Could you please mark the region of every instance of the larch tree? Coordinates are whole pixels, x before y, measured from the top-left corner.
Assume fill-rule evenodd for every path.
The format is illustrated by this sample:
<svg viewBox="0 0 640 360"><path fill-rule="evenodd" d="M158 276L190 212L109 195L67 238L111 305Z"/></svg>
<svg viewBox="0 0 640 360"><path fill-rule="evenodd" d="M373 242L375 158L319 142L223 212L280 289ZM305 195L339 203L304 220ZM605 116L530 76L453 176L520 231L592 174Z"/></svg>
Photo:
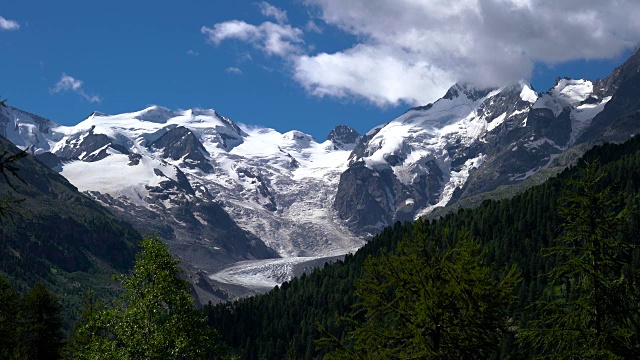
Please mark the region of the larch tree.
<svg viewBox="0 0 640 360"><path fill-rule="evenodd" d="M621 230L626 220L620 193L614 191L612 185L605 183L604 175L598 172L598 163L594 161L586 164L580 178L572 181L561 201L560 213L563 219L562 232L555 245L546 251L546 255L555 259L556 265L548 275L549 284L542 299L533 305L536 315L535 319L523 327L520 338L522 343L535 349L540 357L579 358L640 358L640 350L637 337L640 314L638 305L640 298L637 290L638 280L637 274L623 276L623 269L632 246L620 240Z"/></svg>
<svg viewBox="0 0 640 360"><path fill-rule="evenodd" d="M395 254L386 253L365 262L364 277L358 282L356 294L361 299L356 312L348 320L355 326L344 341L332 336L324 337L318 345L335 348L328 358L377 359L456 358L475 359L486 358L498 350L502 335L509 330L508 306L513 301L513 290L520 278L513 267L501 280L493 280L489 266L484 264L484 254L480 245L473 240L467 231L462 231L453 245L440 247L426 239L419 223L413 238L403 242Z"/></svg>

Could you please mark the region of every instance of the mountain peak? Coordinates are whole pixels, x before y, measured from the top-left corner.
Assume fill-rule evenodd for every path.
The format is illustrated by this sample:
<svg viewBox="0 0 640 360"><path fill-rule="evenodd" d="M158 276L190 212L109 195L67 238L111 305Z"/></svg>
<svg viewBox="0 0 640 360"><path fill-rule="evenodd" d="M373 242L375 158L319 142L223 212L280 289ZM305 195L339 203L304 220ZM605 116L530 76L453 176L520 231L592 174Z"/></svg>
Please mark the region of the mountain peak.
<svg viewBox="0 0 640 360"><path fill-rule="evenodd" d="M488 95L492 91L496 88L479 88L469 83L457 83L451 86L443 98L444 99L452 100L461 96L461 95L465 95L469 100L475 101L480 99Z"/></svg>
<svg viewBox="0 0 640 360"><path fill-rule="evenodd" d="M338 125L328 134L327 139L333 143L334 149L347 150L352 150L361 138L361 135L354 129L348 126L344 125Z"/></svg>
<svg viewBox="0 0 640 360"><path fill-rule="evenodd" d="M613 95L622 83L633 76L640 71L640 48L638 46L623 64L615 68L609 76L604 79L596 79L594 82L594 90L598 95L601 98Z"/></svg>
<svg viewBox="0 0 640 360"><path fill-rule="evenodd" d="M201 115L206 116L218 116L217 112L213 109L205 109L196 108L188 110L190 111L192 115L197 116Z"/></svg>
<svg viewBox="0 0 640 360"><path fill-rule="evenodd" d="M144 121L159 123L164 123L169 119L179 115L171 110L157 105L153 105L135 113L135 118Z"/></svg>
<svg viewBox="0 0 640 360"><path fill-rule="evenodd" d="M165 134L149 145L152 148L161 151L163 158L169 158L176 161L181 161L184 166L191 169L198 168L207 173L212 171L213 169L207 158L209 154L204 147L196 135L190 130L182 125L168 130Z"/></svg>
<svg viewBox="0 0 640 360"><path fill-rule="evenodd" d="M312 142L317 142L312 136L297 130L292 130L283 134L282 133L282 138L287 147L291 147L299 149L308 148Z"/></svg>

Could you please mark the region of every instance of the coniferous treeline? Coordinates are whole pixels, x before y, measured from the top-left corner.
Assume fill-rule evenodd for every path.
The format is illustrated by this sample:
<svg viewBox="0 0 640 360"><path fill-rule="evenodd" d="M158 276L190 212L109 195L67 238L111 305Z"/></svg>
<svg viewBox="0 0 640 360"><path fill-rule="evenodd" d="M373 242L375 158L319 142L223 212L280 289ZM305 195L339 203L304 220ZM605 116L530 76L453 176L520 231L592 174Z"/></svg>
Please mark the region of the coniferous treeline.
<svg viewBox="0 0 640 360"><path fill-rule="evenodd" d="M11 283L18 293L26 293L34 284L41 282L57 295L64 307L65 328L69 330L79 311L83 295L87 288L93 289L97 298L104 300L113 299L117 293L117 286L111 275L118 273L127 273L131 268L142 236L130 225L119 219L87 196L82 194L63 177L20 149L0 135L0 271Z"/></svg>
<svg viewBox="0 0 640 360"><path fill-rule="evenodd" d="M507 200L485 202L475 209L465 209L436 220L419 220L386 228L359 251L345 259L283 284L266 294L231 303L205 307L204 312L214 333L204 328L203 317L195 313L184 283L176 278L177 266L157 239L145 241L133 274L122 278L125 291L113 307L89 302L75 331L69 339L65 354L71 358L85 357L138 358L156 357L195 358L222 357L222 348L217 346L216 331L232 351L224 356L237 354L244 359L318 359L328 355L334 358L395 358L410 355L417 357L531 358L537 356L577 358L637 358L640 354L640 278L640 136L620 145L605 145L594 148L575 166L543 184ZM60 300L42 285L37 285L20 297L4 279L0 279L0 358L59 358L63 342ZM148 341L157 345L141 348Z"/></svg>
<svg viewBox="0 0 640 360"><path fill-rule="evenodd" d="M64 343L63 320L63 307L56 295L46 288L42 283L38 283L21 297L6 279L0 275L0 359L59 359Z"/></svg>
<svg viewBox="0 0 640 360"><path fill-rule="evenodd" d="M564 206L562 198L573 182L584 177L586 163L599 162L595 174L601 183L613 186L611 191L620 195L622 202L615 215L624 216L624 223L614 237L621 244L632 246L619 260L623 262L618 276L631 277L640 269L640 251L634 246L640 244L640 139L636 137L621 145L606 144L590 150L576 166L566 170L558 176L511 199L496 201L486 201L476 208L462 210L434 221L422 220L415 223L396 224L384 230L354 255L348 255L345 259L288 282L266 294L231 303L209 306L205 309L211 325L219 330L225 342L237 350L246 359L274 358L319 359L329 350L317 348L315 341L327 336L319 331L319 326L339 341L345 341L354 326L337 320L352 313L359 299L355 296L357 279L362 278L363 261L384 251L395 251L398 244L418 235L428 239L436 246L446 246L453 243L461 231L466 231L481 244L484 251L484 263L490 266L492 277L496 280L501 279L514 267L519 271L520 281L514 292L515 298L509 309L512 319L521 327L531 326L541 315L534 305L555 290L560 293L572 285L571 281L560 285L547 275L564 264L562 257L549 253L548 249L555 247L566 230L563 224L566 220L558 209ZM514 335L505 334L495 355L504 358L530 357L535 350L525 344L518 344ZM638 316L638 309L627 309L630 316ZM637 347L638 338L626 339ZM418 227L421 234L414 233Z"/></svg>

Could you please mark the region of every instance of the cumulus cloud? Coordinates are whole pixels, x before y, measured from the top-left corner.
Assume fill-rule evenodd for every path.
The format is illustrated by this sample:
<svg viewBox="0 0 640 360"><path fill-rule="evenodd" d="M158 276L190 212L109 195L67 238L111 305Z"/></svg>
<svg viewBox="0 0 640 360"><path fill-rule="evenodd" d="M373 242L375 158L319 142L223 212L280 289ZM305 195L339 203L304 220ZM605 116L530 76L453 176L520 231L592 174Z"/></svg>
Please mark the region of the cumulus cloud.
<svg viewBox="0 0 640 360"><path fill-rule="evenodd" d="M20 24L16 21L7 19L1 16L0 17L0 30L4 30L9 31L17 30L20 28Z"/></svg>
<svg viewBox="0 0 640 360"><path fill-rule="evenodd" d="M559 1L527 0L303 0L303 4L324 23L323 27L335 27L357 39L353 46L329 53L302 48L304 34L302 30L288 25L285 20L277 24L268 22L258 26L235 20L202 29L212 43L217 44L230 38L251 43L268 54L281 56L291 70L292 76L310 93L318 96L361 97L381 107L402 102L412 105L430 102L438 98L456 81L470 82L480 86L498 86L530 77L537 63L552 65L578 59L602 59L611 58L637 46L640 39L640 2L633 0L604 1L600 0L565 0ZM312 27L306 26L306 32L314 31Z"/></svg>
<svg viewBox="0 0 640 360"><path fill-rule="evenodd" d="M302 38L303 34L302 30L293 27L287 24L278 24L271 22L265 22L258 26L252 25L240 20L233 20L216 24L212 27L203 26L200 31L207 36L208 41L215 45L219 45L222 41L232 39L238 40L250 43L262 50L268 55L287 56L291 54L300 53L301 50L300 45L304 42Z"/></svg>
<svg viewBox="0 0 640 360"><path fill-rule="evenodd" d="M286 23L288 20L287 16L287 12L272 5L264 1L258 4L259 8L260 6L261 13L265 16L274 18L278 23Z"/></svg>
<svg viewBox="0 0 640 360"><path fill-rule="evenodd" d="M403 102L413 105L419 105L430 99L436 98L443 95L446 88L453 80L447 73L434 69L425 61L408 62L393 54L393 50L364 45L360 45L345 51L332 54L323 53L312 56L301 56L295 59L295 78L300 83L311 93L318 96L354 97L363 97L378 106L396 105Z"/></svg>
<svg viewBox="0 0 640 360"><path fill-rule="evenodd" d="M231 74L235 74L239 75L243 74L242 70L240 68L236 67L229 67L225 69L225 72Z"/></svg>
<svg viewBox="0 0 640 360"><path fill-rule="evenodd" d="M90 95L84 90L83 85L83 81L74 78L74 77L67 75L63 73L59 81L55 85L53 89L51 89L51 93L57 93L70 91L74 92L83 98L91 103L100 103L102 100L99 95Z"/></svg>
<svg viewBox="0 0 640 360"><path fill-rule="evenodd" d="M499 85L530 76L535 62L554 64L577 59L598 59L614 57L626 49L635 47L640 39L640 24L635 20L640 14L640 3L633 0L608 1L586 0L545 1L539 0L464 0L453 2L446 0L354 0L350 1L332 0L307 0L308 5L316 7L325 22L363 39L363 43L385 51L407 65L421 59L431 65L430 71L449 73L451 78L483 85ZM341 53L335 53L335 57L342 58Z"/></svg>

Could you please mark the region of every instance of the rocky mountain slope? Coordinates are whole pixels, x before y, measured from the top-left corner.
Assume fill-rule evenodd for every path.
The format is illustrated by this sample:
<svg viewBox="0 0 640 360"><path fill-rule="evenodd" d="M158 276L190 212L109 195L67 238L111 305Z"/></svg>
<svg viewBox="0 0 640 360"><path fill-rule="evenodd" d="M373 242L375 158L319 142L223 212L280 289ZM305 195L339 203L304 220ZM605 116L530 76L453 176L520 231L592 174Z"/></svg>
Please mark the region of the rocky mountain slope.
<svg viewBox="0 0 640 360"><path fill-rule="evenodd" d="M22 148L28 147L39 159L58 171L75 185L145 232L160 235L169 240L174 253L196 269L211 275L232 263L280 257L289 258L306 257L310 261L320 258L337 256L356 249L364 243L339 221L331 205L340 174L346 167L348 155L360 136L354 130L344 126L337 127L322 144L308 135L295 131L282 134L272 129L241 127L212 110L173 111L155 106L140 111L112 116L96 112L76 126L66 127L14 108L0 109L0 132ZM275 278L285 278L292 275L290 267L284 266L285 274L274 273Z"/></svg>
<svg viewBox="0 0 640 360"><path fill-rule="evenodd" d="M591 81L558 78L555 86L544 94L536 92L524 81L499 88L479 89L467 84L455 84L440 100L428 105L409 109L405 114L362 135L345 125L336 127L323 143L299 131L281 133L269 128L241 126L212 110L195 109L175 111L155 106L136 112L114 115L95 113L75 126L61 126L43 118L11 107L0 108L0 133L22 148L27 148L44 163L60 172L70 182L145 232L162 236L172 244L173 251L200 275L198 282L216 284L220 281L264 287L283 281L307 263L353 251L368 237L397 220L411 220L446 205L531 178L542 169L565 165L586 149L597 141L622 141L637 133L640 85L640 54L636 53L606 79Z"/></svg>
<svg viewBox="0 0 640 360"><path fill-rule="evenodd" d="M594 143L605 141L622 141L639 132L638 112L640 88L640 54L636 52L607 78L594 81L558 78L554 87L545 93L536 93L526 82L495 89L478 89L462 84L455 84L443 98L432 104L411 109L401 116L368 132L356 146L349 159L349 167L341 176L334 207L354 232L364 235L371 235L396 221L410 220L430 213L433 209L482 193L494 190L500 186L518 183L551 166L566 165L560 156L577 145L582 153Z"/></svg>
<svg viewBox="0 0 640 360"><path fill-rule="evenodd" d="M22 291L32 286L37 282L43 282L58 293L64 303L79 306L87 287L92 288L100 299L107 298L116 285L111 276L117 273L130 271L141 236L131 225L116 217L98 203L80 192L67 180L29 155L14 162L19 179L7 172L7 177L0 176L0 200L11 199L19 201L11 204L12 211L0 220L0 273L9 278ZM20 150L0 135L0 154L17 154Z"/></svg>

